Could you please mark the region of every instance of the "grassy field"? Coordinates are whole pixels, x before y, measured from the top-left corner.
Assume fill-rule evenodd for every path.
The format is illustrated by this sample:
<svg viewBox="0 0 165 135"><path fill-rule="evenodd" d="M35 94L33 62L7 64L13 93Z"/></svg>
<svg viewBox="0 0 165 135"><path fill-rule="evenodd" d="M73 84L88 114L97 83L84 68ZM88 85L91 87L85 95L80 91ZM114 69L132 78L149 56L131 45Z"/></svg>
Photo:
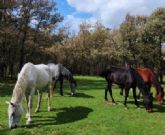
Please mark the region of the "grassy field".
<svg viewBox="0 0 165 135"><path fill-rule="evenodd" d="M79 76L75 76L78 82L77 95L74 97L70 97L68 93L70 92L67 81L65 81L64 94L62 98L58 92L54 95L51 101L52 107L52 111L47 113L47 103L46 92L44 95L41 106L41 112L35 113L32 114L33 123L29 126L24 125L26 121L25 117L26 109L25 102L23 99L23 105L24 111L21 120L17 129L9 129L8 126L7 106L4 101L9 101L11 97L13 87L15 82L13 81L7 83L1 81L0 86L0 135L58 135L165 135L165 106L160 106L154 101L154 113L147 113L143 107L142 101L140 101L140 109L137 109L134 104L132 96L132 91L130 91L130 96L128 100L128 110L124 109L123 104L124 98L119 95L119 88L114 85L113 88L113 93L114 97L118 104L117 105L107 104L104 101L104 90L106 83L104 79L97 77ZM37 99L34 95L33 106L33 113L35 108Z"/></svg>

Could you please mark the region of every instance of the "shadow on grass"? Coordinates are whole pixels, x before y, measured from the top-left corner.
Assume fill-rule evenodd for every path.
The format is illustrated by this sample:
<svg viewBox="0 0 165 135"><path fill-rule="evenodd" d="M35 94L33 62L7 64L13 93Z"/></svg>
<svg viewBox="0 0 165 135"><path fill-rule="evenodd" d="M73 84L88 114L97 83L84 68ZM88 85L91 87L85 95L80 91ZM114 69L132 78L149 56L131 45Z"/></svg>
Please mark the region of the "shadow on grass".
<svg viewBox="0 0 165 135"><path fill-rule="evenodd" d="M33 121L35 122L33 123L32 124L27 126L28 125L19 126L21 127L34 128L34 127L50 125L57 125L69 123L73 122L87 118L89 113L92 112L93 112L93 110L87 107L79 106L77 107L69 107L57 109L53 109L52 111L59 111L56 116L34 116L34 118L38 119Z"/></svg>
<svg viewBox="0 0 165 135"><path fill-rule="evenodd" d="M157 112L164 113L165 111L165 105L161 105L155 104L153 105L154 111L152 112Z"/></svg>
<svg viewBox="0 0 165 135"><path fill-rule="evenodd" d="M165 105L160 105L156 103L156 105L154 102L153 107L153 113L159 112L160 113L164 113L165 111ZM141 100L142 101L138 102L140 107L141 108L145 109L143 101ZM127 104L129 107L129 104L134 104L134 101L127 101L128 104Z"/></svg>
<svg viewBox="0 0 165 135"><path fill-rule="evenodd" d="M105 81L100 80L96 81L98 80L82 80L84 81L80 81L79 80L77 89L84 90L97 90L95 89L100 90L105 89L106 83Z"/></svg>
<svg viewBox="0 0 165 135"><path fill-rule="evenodd" d="M77 93L72 97L81 98L96 98L94 96L88 95L84 93ZM69 92L68 94L70 94Z"/></svg>
<svg viewBox="0 0 165 135"><path fill-rule="evenodd" d="M25 135L29 135L32 133L29 131L23 130L11 129L7 126L5 125L1 125L0 123L0 135L7 135L11 134L11 132L14 130L18 130L13 132L16 132L12 134L22 135L22 134Z"/></svg>
<svg viewBox="0 0 165 135"><path fill-rule="evenodd" d="M64 93L64 96L62 97L69 97L73 98L71 97L80 98L96 98L94 96L88 95L84 93L79 93L81 92L77 93L74 95L72 97L70 93ZM61 95L59 94L54 94L54 97L61 97Z"/></svg>

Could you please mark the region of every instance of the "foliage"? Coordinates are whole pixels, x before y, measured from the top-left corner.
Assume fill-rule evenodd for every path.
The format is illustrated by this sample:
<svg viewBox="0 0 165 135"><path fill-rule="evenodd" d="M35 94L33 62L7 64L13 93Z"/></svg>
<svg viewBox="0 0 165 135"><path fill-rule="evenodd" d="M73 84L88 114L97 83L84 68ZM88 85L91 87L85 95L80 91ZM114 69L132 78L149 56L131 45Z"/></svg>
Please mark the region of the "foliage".
<svg viewBox="0 0 165 135"><path fill-rule="evenodd" d="M49 63L47 62L62 63L74 73L79 74L90 74L95 75L99 74L101 70L109 65L121 66L125 66L125 64L136 67L139 66L152 68L158 73L163 71L164 65L163 57L164 53L161 49L161 44L165 42L165 36L164 38L165 29L164 24L165 8L158 8L149 16L135 15L126 15L125 19L118 29L111 29L107 28L98 22L96 24L92 25L87 22L83 22L80 26L79 32L71 36L69 27L67 25L58 29L56 26L63 19L57 11L55 3L52 1L35 1L31 0L23 1L10 1L1 2L0 19L1 19L0 28L0 68L1 66L0 74L1 78L5 76L9 77L16 76L23 63L30 61L34 63Z"/></svg>
<svg viewBox="0 0 165 135"><path fill-rule="evenodd" d="M7 76L14 76L21 69L23 64L28 61L33 61L37 63L44 62L44 59L52 57L53 58L50 52L45 51L46 48L51 46L55 42L53 38L50 34L52 30L53 30L57 27L57 23L62 21L63 17L57 11L56 5L54 1L44 0L17 0L8 0L6 1L1 1L0 5L0 57L0 65L1 69L0 73L2 77ZM36 57L40 54L42 57ZM38 59L33 59L36 58Z"/></svg>

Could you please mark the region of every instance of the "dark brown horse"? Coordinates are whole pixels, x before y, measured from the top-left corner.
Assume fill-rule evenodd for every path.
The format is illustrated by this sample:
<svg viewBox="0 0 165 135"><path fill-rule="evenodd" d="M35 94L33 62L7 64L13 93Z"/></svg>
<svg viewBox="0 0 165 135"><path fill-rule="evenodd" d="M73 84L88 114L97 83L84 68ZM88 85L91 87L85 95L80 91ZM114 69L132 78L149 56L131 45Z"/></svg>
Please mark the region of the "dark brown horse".
<svg viewBox="0 0 165 135"><path fill-rule="evenodd" d="M114 67L110 67L106 69L100 74L100 75L105 78L108 84L107 88L105 90L105 100L108 101L107 94L108 90L109 92L113 103L114 102L115 102L113 97L112 94L112 84L114 83L118 85L123 89L125 89L125 95L124 106L127 107L127 99L130 87L131 88L133 89L133 96L135 101L135 105L138 107L139 106L136 97L136 87L138 87L142 94L143 95L144 105L147 111L150 112L152 111L152 96L148 90L145 89L147 89L145 84L142 79L136 71L132 68L122 68Z"/></svg>
<svg viewBox="0 0 165 135"><path fill-rule="evenodd" d="M163 88L156 77L156 76L152 70L148 68L135 68L135 69L142 78L144 82L148 87L149 91L151 88L151 86L155 87L156 91L155 99L156 97L156 100L160 103L158 104L163 104L164 102L164 93Z"/></svg>

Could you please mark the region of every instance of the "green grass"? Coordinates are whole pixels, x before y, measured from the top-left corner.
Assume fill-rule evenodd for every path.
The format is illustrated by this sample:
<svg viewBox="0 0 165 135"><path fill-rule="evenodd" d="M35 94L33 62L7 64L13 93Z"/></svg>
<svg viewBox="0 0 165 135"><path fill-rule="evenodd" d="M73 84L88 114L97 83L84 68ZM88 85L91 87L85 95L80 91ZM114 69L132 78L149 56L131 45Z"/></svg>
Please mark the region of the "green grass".
<svg viewBox="0 0 165 135"><path fill-rule="evenodd" d="M25 116L26 110L25 101L23 101L23 105L24 111L21 120L17 129L9 129L8 126L7 106L5 103L6 100L10 100L15 81L7 82L9 83L4 82L0 83L0 135L42 135L40 134L47 135L165 135L165 106L160 106L154 101L154 113L147 113L143 107L142 101L140 101L140 109L137 109L134 104L132 96L132 92L130 90L130 96L128 100L128 110L124 109L123 104L124 98L119 95L119 89L115 84L113 87L113 95L118 104L116 105L106 104L104 101L104 90L106 83L104 79L98 77L80 76L76 76L78 83L78 89L76 97L70 97L68 93L70 93L67 80L65 82L64 91L64 95L62 98L57 91L51 101L52 108L52 112L47 112L47 103L46 92L44 95L41 106L41 112L32 114L33 123L29 126L24 125L26 121ZM34 95L33 106L33 113L35 108L37 99Z"/></svg>

